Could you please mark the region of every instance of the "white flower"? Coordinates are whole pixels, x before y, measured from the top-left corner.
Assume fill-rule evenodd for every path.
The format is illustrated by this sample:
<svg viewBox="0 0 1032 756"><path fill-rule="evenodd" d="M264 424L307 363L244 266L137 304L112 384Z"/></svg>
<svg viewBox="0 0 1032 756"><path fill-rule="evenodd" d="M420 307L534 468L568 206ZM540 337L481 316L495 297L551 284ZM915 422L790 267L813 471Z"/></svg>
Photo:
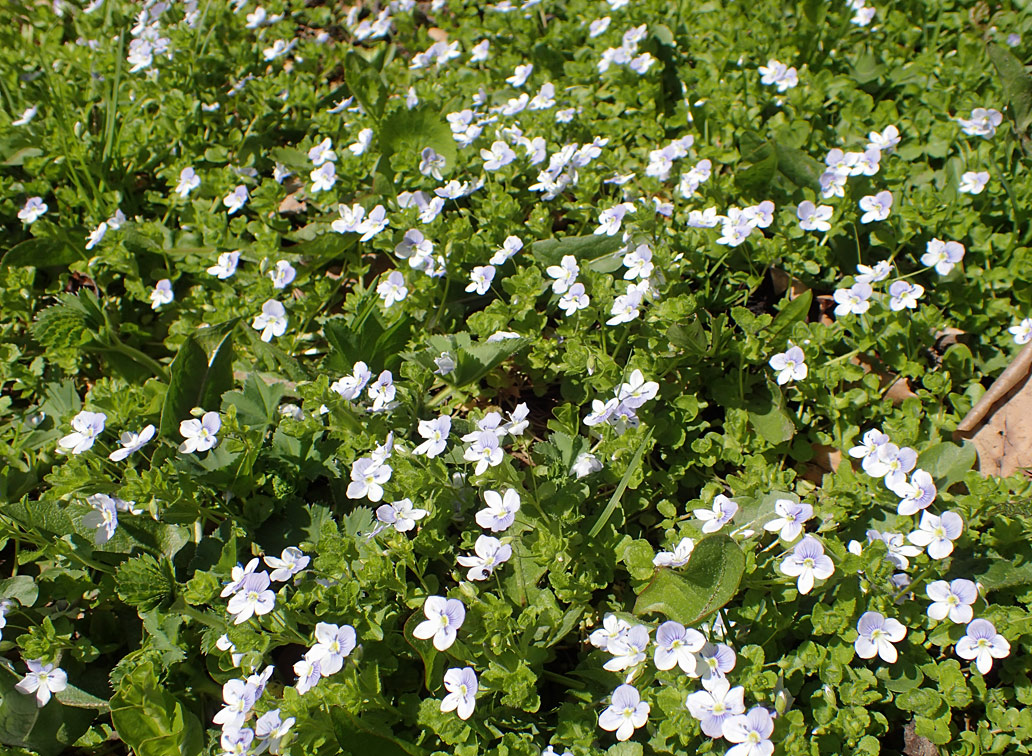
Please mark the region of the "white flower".
<svg viewBox="0 0 1032 756"><path fill-rule="evenodd" d="M833 207L826 205L817 206L812 202L807 200L800 203L797 209L797 216L800 222L799 224L801 229L809 231L817 231L826 232L830 230L831 226L829 222L833 214Z"/></svg>
<svg viewBox="0 0 1032 756"><path fill-rule="evenodd" d="M171 303L174 299L174 294L170 279L161 279L155 286L149 296L151 303L152 309L156 310L163 305Z"/></svg>
<svg viewBox="0 0 1032 756"><path fill-rule="evenodd" d="M805 356L801 348L793 345L785 352L774 355L769 362L770 367L778 372L777 383L783 385L791 381L805 379L808 374L808 368L805 362Z"/></svg>
<svg viewBox="0 0 1032 756"><path fill-rule="evenodd" d="M572 286L580 272L579 266L574 256L570 255L565 255L561 260L560 264L549 266L546 270L546 274L551 278L555 279L552 285L552 292L558 294L563 294Z"/></svg>
<svg viewBox="0 0 1032 756"><path fill-rule="evenodd" d="M442 352L438 357L434 358L434 362L437 368L433 373L443 376L453 372L457 366L454 356L447 352Z"/></svg>
<svg viewBox="0 0 1032 756"><path fill-rule="evenodd" d="M107 416L103 413L86 411L84 410L76 415L71 422L73 432L61 438L58 443L59 449L77 455L82 453L92 447L97 437L104 429Z"/></svg>
<svg viewBox="0 0 1032 756"><path fill-rule="evenodd" d="M646 244L640 244L634 250L629 252L622 257L622 265L628 269L623 276L625 280L646 279L650 277L654 268L652 261L653 254L651 248Z"/></svg>
<svg viewBox="0 0 1032 756"><path fill-rule="evenodd" d="M603 619L603 626L593 631L589 636L589 642L597 648L604 651L608 651L611 644L627 635L631 627L626 621L612 614L606 614Z"/></svg>
<svg viewBox="0 0 1032 756"><path fill-rule="evenodd" d="M866 283L868 284L883 281L890 275L892 268L892 264L888 261L881 261L872 267L860 264L857 265L858 274L855 278L857 283Z"/></svg>
<svg viewBox="0 0 1032 756"><path fill-rule="evenodd" d="M704 690L694 692L687 697L685 704L692 716L700 721L701 729L708 737L716 739L722 737L722 726L724 721L731 717L744 714L746 710L744 703L744 689L741 685L732 688L726 678L703 679Z"/></svg>
<svg viewBox="0 0 1032 756"><path fill-rule="evenodd" d="M478 681L474 669L470 667L448 669L444 676L444 684L448 693L442 701L440 707L441 712L456 711L461 720L466 720L472 715L475 705L475 697L478 690Z"/></svg>
<svg viewBox="0 0 1032 756"><path fill-rule="evenodd" d="M284 549L279 558L267 555L263 558L267 566L271 568L270 579L277 582L283 582L287 581L304 570L310 562L310 557L306 556L299 548L291 546Z"/></svg>
<svg viewBox="0 0 1032 756"><path fill-rule="evenodd" d="M19 118L11 122L11 126L20 126L27 125L36 115L38 111L38 106L31 106L23 111Z"/></svg>
<svg viewBox="0 0 1032 756"><path fill-rule="evenodd" d="M323 677L328 677L342 669L344 659L349 656L357 644L357 636L354 628L347 624L340 626L331 623L319 622L315 628L314 634L317 642L305 656L311 660L319 662L320 672Z"/></svg>
<svg viewBox="0 0 1032 756"><path fill-rule="evenodd" d="M482 295L486 294L490 287L495 275L495 268L491 265L474 267L470 275L470 283L466 286L465 291Z"/></svg>
<svg viewBox="0 0 1032 756"><path fill-rule="evenodd" d="M887 441L878 446L878 450L876 455L864 457L862 464L863 470L873 477L884 477L886 485L890 490L894 490L905 482L907 473L914 469L918 455L915 450L909 447L900 447Z"/></svg>
<svg viewBox="0 0 1032 756"><path fill-rule="evenodd" d="M392 468L387 464L379 462L371 458L365 457L357 460L352 467L350 474L351 480L346 491L347 497L351 499L367 498L373 502L379 502L383 497L384 491L382 485L392 477Z"/></svg>
<svg viewBox="0 0 1032 756"><path fill-rule="evenodd" d="M892 283L889 288L890 300L889 306L892 311L900 311L904 309L914 309L918 306L918 301L924 292L924 287L919 284L912 284L906 281L898 280Z"/></svg>
<svg viewBox="0 0 1032 756"><path fill-rule="evenodd" d="M270 581L268 573L263 571L249 574L245 578L239 591L232 596L227 605L227 610L235 617L234 624L240 624L255 616L261 616L272 611L275 605L275 593L269 589Z"/></svg>
<svg viewBox="0 0 1032 756"><path fill-rule="evenodd" d="M489 55L490 47L490 42L488 39L484 39L471 48L471 52L469 60L470 63L477 63L486 61Z"/></svg>
<svg viewBox="0 0 1032 756"><path fill-rule="evenodd" d="M887 153L891 153L899 143L901 139L898 129L895 125L888 125L881 133L874 131L870 132L868 136L869 141L867 147L869 149L875 149Z"/></svg>
<svg viewBox="0 0 1032 756"><path fill-rule="evenodd" d="M206 272L211 275L217 276L221 281L227 279L235 274L239 261L240 255L240 251L233 251L220 254L215 265L207 268Z"/></svg>
<svg viewBox="0 0 1032 756"><path fill-rule="evenodd" d="M909 481L903 483L893 489L896 494L902 497L897 510L898 514L908 516L926 508L936 499L937 490L931 475L924 470L918 469L913 472Z"/></svg>
<svg viewBox="0 0 1032 756"><path fill-rule="evenodd" d="M321 142L312 147L307 154L309 159L316 168L327 162L336 162L337 156L333 150L332 139L328 137Z"/></svg>
<svg viewBox="0 0 1032 756"><path fill-rule="evenodd" d="M789 89L797 86L798 82L797 71L795 67L789 67L782 63L774 59L770 59L766 66L760 66L758 70L761 75L761 83L765 85L776 85L778 92L783 93Z"/></svg>
<svg viewBox="0 0 1032 756"><path fill-rule="evenodd" d="M480 154L484 162L484 169L488 171L496 171L514 161L516 157L516 153L504 142L499 140L492 143L490 149L481 149Z"/></svg>
<svg viewBox="0 0 1032 756"><path fill-rule="evenodd" d="M408 294L408 290L405 285L405 280L403 275L399 271L395 270L388 274L388 276L377 285L377 294L381 297L386 308L390 307L395 303L404 300Z"/></svg>
<svg viewBox="0 0 1032 756"><path fill-rule="evenodd" d="M386 209L381 205L376 205L370 212L367 217L359 222L356 231L362 234L359 241L363 242L368 241L377 235L386 228L389 222L386 218Z"/></svg>
<svg viewBox="0 0 1032 756"><path fill-rule="evenodd" d="M895 618L887 618L879 612L867 611L858 619L857 628L859 636L854 643L854 647L858 656L865 659L869 659L877 655L884 661L889 664L896 662L898 655L893 644L902 640L907 635L907 628Z"/></svg>
<svg viewBox="0 0 1032 756"><path fill-rule="evenodd" d="M611 17L605 16L591 22L589 26L589 37L592 38L598 37L608 29L611 23Z"/></svg>
<svg viewBox="0 0 1032 756"><path fill-rule="evenodd" d="M959 192L973 195L981 194L990 179L990 174L984 171L978 172L968 171L963 174L958 189Z"/></svg>
<svg viewBox="0 0 1032 756"><path fill-rule="evenodd" d="M957 642L956 649L957 655L966 660L975 660L976 667L982 675L988 674L992 667L993 660L1007 657L1010 652L1010 644L1002 635L998 633L992 623L983 619L975 619L967 625L966 635Z"/></svg>
<svg viewBox="0 0 1032 756"><path fill-rule="evenodd" d="M888 190L884 190L874 195L868 195L862 198L859 202L860 209L864 212L859 221L864 224L884 220L889 216L893 203L893 195Z"/></svg>
<svg viewBox="0 0 1032 756"><path fill-rule="evenodd" d="M351 376L344 376L330 385L330 389L346 400L353 401L361 395L372 375L365 362L359 360L353 367L353 372Z"/></svg>
<svg viewBox="0 0 1032 756"><path fill-rule="evenodd" d="M107 222L103 221L90 232L87 238L87 242L85 246L86 251L92 249L104 239L109 227Z"/></svg>
<svg viewBox="0 0 1032 756"><path fill-rule="evenodd" d="M658 567L667 567L674 568L683 566L688 563L695 544L693 539L685 537L681 539L675 548L673 552L660 552L656 554L653 560L653 564Z"/></svg>
<svg viewBox="0 0 1032 756"><path fill-rule="evenodd" d="M312 182L311 192L316 193L332 189L336 182L337 178L335 164L331 162L325 162L320 167L316 168L310 172L310 179Z"/></svg>
<svg viewBox="0 0 1032 756"><path fill-rule="evenodd" d="M116 462L123 460L131 454L139 450L151 440L155 433L155 427L149 423L138 434L129 431L123 432L120 436L120 444L123 447L114 451L109 454L109 459Z"/></svg>
<svg viewBox="0 0 1032 756"><path fill-rule="evenodd" d="M61 668L55 668L53 663L43 665L41 659L26 661L29 673L13 687L23 694L36 693L37 707L43 707L50 699L52 693L59 693L67 688L67 675Z"/></svg>
<svg viewBox="0 0 1032 756"><path fill-rule="evenodd" d="M605 323L612 326L633 321L640 315L640 308L644 299L644 294L650 284L647 280L636 284L628 284L626 293L615 298L611 308L610 317Z"/></svg>
<svg viewBox="0 0 1032 756"><path fill-rule="evenodd" d="M595 229L594 234L601 235L614 236L620 231L623 219L627 213L632 213L636 211L635 206L631 203L625 202L601 211L599 217L599 226Z"/></svg>
<svg viewBox="0 0 1032 756"><path fill-rule="evenodd" d="M689 212L689 218L686 225L695 228L712 228L720 223L720 217L717 213L715 207L710 207L703 211L693 210Z"/></svg>
<svg viewBox="0 0 1032 756"><path fill-rule="evenodd" d="M371 145L374 133L371 128L365 128L360 131L355 142L347 147L356 157L362 155L368 148Z"/></svg>
<svg viewBox="0 0 1032 756"><path fill-rule="evenodd" d="M1032 339L1032 318L1023 318L1017 326L1012 326L1007 330L1013 335L1015 343L1022 345L1029 343Z"/></svg>
<svg viewBox="0 0 1032 756"><path fill-rule="evenodd" d="M627 741L633 734L635 729L642 727L647 722L650 709L650 705L640 700L640 695L634 687L628 684L622 684L613 691L610 706L599 715L599 726L603 729L611 732L615 731L617 739L621 741Z"/></svg>
<svg viewBox="0 0 1032 756"><path fill-rule="evenodd" d="M922 264L934 268L939 275L946 275L952 270L954 266L962 260L965 254L965 246L957 241L946 241L934 238L926 243L926 252L921 258Z"/></svg>
<svg viewBox="0 0 1032 756"><path fill-rule="evenodd" d="M393 403L396 393L396 389L393 382L393 377L390 371L384 369L377 379L368 389L367 396L374 401L370 409L375 412L393 408Z"/></svg>
<svg viewBox="0 0 1032 756"><path fill-rule="evenodd" d="M873 291L868 283L859 282L847 289L836 289L833 296L837 305L834 310L834 314L840 317L852 314L859 315L867 312L870 307L870 301Z"/></svg>
<svg viewBox="0 0 1032 756"><path fill-rule="evenodd" d="M650 641L648 628L643 625L634 625L618 637L608 642L607 651L615 657L604 664L603 668L609 671L622 671L638 665L646 660L647 656L646 651Z"/></svg>
<svg viewBox="0 0 1032 756"><path fill-rule="evenodd" d="M522 65L517 65L512 76L506 78L506 82L507 82L516 88L522 87L532 73L534 68L533 64L524 64Z"/></svg>
<svg viewBox="0 0 1032 756"><path fill-rule="evenodd" d="M261 341L268 342L275 336L282 336L285 332L288 323L283 304L275 300L270 299L263 304L261 313L255 317L252 326L255 330L262 330Z"/></svg>
<svg viewBox="0 0 1032 756"><path fill-rule="evenodd" d="M947 511L940 517L923 510L919 526L919 529L908 534L907 539L917 547L926 548L929 557L936 560L945 558L951 554L954 548L953 543L961 534L964 526L963 519L955 512Z"/></svg>
<svg viewBox="0 0 1032 756"><path fill-rule="evenodd" d="M865 433L860 444L849 449L848 453L851 457L865 461L869 458L876 461L880 447L884 444L889 442L889 436L875 429L869 429Z"/></svg>
<svg viewBox="0 0 1032 756"><path fill-rule="evenodd" d="M443 180L442 170L446 165L446 160L444 156L440 155L431 147L425 147L421 154L421 160L419 166L419 171L422 175L431 177L439 181Z"/></svg>
<svg viewBox="0 0 1032 756"><path fill-rule="evenodd" d="M714 499L712 509L694 509L694 515L705 522L701 529L705 533L713 533L719 531L739 511L739 505L723 494L717 494Z"/></svg>
<svg viewBox="0 0 1032 756"><path fill-rule="evenodd" d="M502 494L490 490L484 492L484 499L487 506L476 514L475 520L481 527L496 532L504 531L511 526L520 507L521 502L519 494L515 489L509 488Z"/></svg>
<svg viewBox="0 0 1032 756"><path fill-rule="evenodd" d="M272 282L274 289L282 289L294 281L296 275L296 271L292 265L286 260L279 260L273 269L269 271L268 275Z"/></svg>
<svg viewBox="0 0 1032 756"><path fill-rule="evenodd" d="M795 546L792 552L780 564L780 571L787 576L797 578L797 589L800 594L808 594L814 586L815 578L824 580L830 577L834 572L834 565L831 559L825 553L822 545L815 537L807 535Z"/></svg>
<svg viewBox="0 0 1032 756"><path fill-rule="evenodd" d="M997 127L1001 125L1003 120L1002 113L995 109L988 109L979 107L972 110L970 119L956 119L965 133L972 136L980 136L986 139L990 139L995 135Z"/></svg>
<svg viewBox="0 0 1032 756"><path fill-rule="evenodd" d="M497 538L480 534L474 546L475 556L458 556L457 560L460 566L468 568L467 579L473 581L479 581L486 580L496 568L510 559L512 555L512 549L510 545L504 544Z"/></svg>
<svg viewBox="0 0 1032 756"><path fill-rule="evenodd" d="M586 294L584 284L577 282L572 285L560 298L558 304L561 309L563 309L567 317L574 315L578 311L587 308L590 304L590 297Z"/></svg>
<svg viewBox="0 0 1032 756"><path fill-rule="evenodd" d="M229 215L233 215L243 208L249 198L248 189L243 185L238 185L235 189L223 198L223 204L227 209Z"/></svg>
<svg viewBox="0 0 1032 756"><path fill-rule="evenodd" d="M593 454L585 452L578 456L571 468L571 472L579 479L587 476L602 469L602 464Z"/></svg>
<svg viewBox="0 0 1032 756"><path fill-rule="evenodd" d="M28 199L22 209L18 212L17 217L27 225L30 225L44 215L49 209L47 204L43 202L41 197L36 196Z"/></svg>
<svg viewBox="0 0 1032 756"><path fill-rule="evenodd" d="M275 59L285 55L291 51L296 44L297 40L293 40L289 43L281 39L276 39L272 46L268 47L263 50L263 57L265 61L270 62Z"/></svg>
<svg viewBox="0 0 1032 756"><path fill-rule="evenodd" d="M459 599L451 599L440 596L428 596L424 602L423 611L427 619L415 627L413 631L413 636L419 639L426 640L432 638L434 647L439 651L445 651L453 644L457 636L457 631L463 623L465 618L465 607Z"/></svg>
<svg viewBox="0 0 1032 756"><path fill-rule="evenodd" d="M774 726L772 715L762 706L755 706L746 714L735 715L725 720L722 724L722 733L724 738L735 745L726 752L726 756L769 756L773 753L774 747L770 737L773 732Z"/></svg>
<svg viewBox="0 0 1032 756"><path fill-rule="evenodd" d="M425 517L429 511L419 508L415 508L412 501L407 497L398 501L382 505L376 509L376 515L379 522L393 526L397 532L406 532L414 528L417 521Z"/></svg>
<svg viewBox="0 0 1032 756"><path fill-rule="evenodd" d="M87 527L96 528L95 542L98 546L105 543L113 536L118 524L117 514L118 510L115 500L104 494L95 494L87 498L87 502L94 510L83 517L83 525Z"/></svg>
<svg viewBox="0 0 1032 756"><path fill-rule="evenodd" d="M196 173L193 167L185 167L180 173L178 183L174 190L179 196L184 198L190 194L193 190L199 187L201 182L200 178Z"/></svg>
<svg viewBox="0 0 1032 756"><path fill-rule="evenodd" d="M967 579L959 578L948 583L944 580L938 580L931 583L926 587L926 595L934 602L928 606L927 614L930 618L939 621L943 620L948 616L951 622L959 624L965 624L971 621L973 614L972 604L978 599L978 593L975 583Z"/></svg>
<svg viewBox="0 0 1032 756"><path fill-rule="evenodd" d="M786 499L777 499L775 503L775 513L777 517L764 525L764 529L770 532L779 532L779 538L788 544L799 537L803 529L803 524L813 516L813 509L810 504L803 502L796 502Z"/></svg>
<svg viewBox="0 0 1032 756"><path fill-rule="evenodd" d="M684 673L690 675L694 673L697 661L695 654L703 648L707 640L698 630L688 629L676 621L665 621L657 629L654 659L656 667L661 670L669 670L678 665Z"/></svg>
<svg viewBox="0 0 1032 756"><path fill-rule="evenodd" d="M204 413L200 420L195 418L182 421L180 425L180 433L185 439L178 449L181 453L190 453L207 451L215 447L218 443L217 434L221 427L221 419L218 412L211 411Z"/></svg>
<svg viewBox="0 0 1032 756"><path fill-rule="evenodd" d="M500 249L495 252L488 262L493 265L502 265L523 248L523 242L517 236L508 236L503 243Z"/></svg>

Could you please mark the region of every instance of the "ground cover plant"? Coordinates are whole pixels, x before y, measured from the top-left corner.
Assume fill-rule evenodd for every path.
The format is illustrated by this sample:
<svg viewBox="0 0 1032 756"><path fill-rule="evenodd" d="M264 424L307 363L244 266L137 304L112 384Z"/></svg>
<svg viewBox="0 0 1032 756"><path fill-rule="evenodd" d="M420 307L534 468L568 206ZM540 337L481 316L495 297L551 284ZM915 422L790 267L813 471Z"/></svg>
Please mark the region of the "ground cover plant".
<svg viewBox="0 0 1032 756"><path fill-rule="evenodd" d="M165 754L727 754L1028 753L1032 747L1032 508L1028 480L980 475L973 445L953 441L953 430L1032 335L1032 81L1025 70L1032 23L1028 2L703 2L398 0L380 5L234 0L10 0L0 11L1 185L0 540L0 741L8 753Z"/></svg>

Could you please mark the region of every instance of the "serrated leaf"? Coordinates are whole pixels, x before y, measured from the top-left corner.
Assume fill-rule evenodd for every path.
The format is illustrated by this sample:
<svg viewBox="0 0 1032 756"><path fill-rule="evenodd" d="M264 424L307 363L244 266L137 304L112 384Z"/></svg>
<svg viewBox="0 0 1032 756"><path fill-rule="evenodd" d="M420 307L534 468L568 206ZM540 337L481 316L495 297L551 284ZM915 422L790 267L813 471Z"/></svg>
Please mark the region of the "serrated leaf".
<svg viewBox="0 0 1032 756"><path fill-rule="evenodd" d="M175 583L170 564L164 561L160 562L148 553L130 559L121 564L115 574L118 595L125 603L148 612L160 605L171 602Z"/></svg>
<svg viewBox="0 0 1032 756"><path fill-rule="evenodd" d="M634 614L659 613L686 626L694 626L728 603L736 594L745 566L745 556L733 539L726 535L714 535L703 539L695 546L688 564L678 572L664 568L657 569L653 578L638 597L634 607Z"/></svg>
<svg viewBox="0 0 1032 756"><path fill-rule="evenodd" d="M279 403L285 392L283 384L278 382L268 383L252 372L245 381L243 391L230 391L223 395L222 408L224 412L230 406L236 406L237 417L245 426L266 428L275 419Z"/></svg>

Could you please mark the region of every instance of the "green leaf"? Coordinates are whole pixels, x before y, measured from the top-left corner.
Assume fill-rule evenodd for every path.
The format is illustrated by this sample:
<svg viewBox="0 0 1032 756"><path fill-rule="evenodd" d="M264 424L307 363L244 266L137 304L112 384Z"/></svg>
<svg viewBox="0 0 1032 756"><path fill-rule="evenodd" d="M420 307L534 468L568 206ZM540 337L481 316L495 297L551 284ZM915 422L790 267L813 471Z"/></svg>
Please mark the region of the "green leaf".
<svg viewBox="0 0 1032 756"><path fill-rule="evenodd" d="M135 756L194 756L202 750L202 731L200 722L194 714L185 710L178 700L159 686L152 663L140 664L124 676L117 692L111 699L111 718L121 740L134 751Z"/></svg>
<svg viewBox="0 0 1032 756"><path fill-rule="evenodd" d="M609 273L621 267L621 260L614 254L625 245L620 236L590 235L541 240L531 244L530 249L532 256L544 266L558 265L564 256L571 255L580 262L596 272Z"/></svg>
<svg viewBox="0 0 1032 756"><path fill-rule="evenodd" d="M371 64L356 52L351 51L344 57L344 66L345 82L354 96L370 116L377 121L382 117L389 93L383 83L380 72Z"/></svg>
<svg viewBox="0 0 1032 756"><path fill-rule="evenodd" d="M765 140L750 150L743 141L742 160L735 169L734 178L736 185L744 191L760 194L765 192L776 175L778 167L778 156L777 151L771 142Z"/></svg>
<svg viewBox="0 0 1032 756"><path fill-rule="evenodd" d="M238 420L246 426L264 428L274 421L279 403L285 391L285 387L281 382L267 383L255 373L251 373L246 379L242 391L230 391L223 395L222 408L224 412L230 406L236 406Z"/></svg>
<svg viewBox="0 0 1032 756"><path fill-rule="evenodd" d="M977 461L977 450L973 443L965 440L962 445L955 444L951 442L941 442L933 445L920 454L916 463L916 468L925 470L932 476L938 489L944 491L955 483L962 481L968 471L972 469Z"/></svg>
<svg viewBox="0 0 1032 756"><path fill-rule="evenodd" d="M429 370L437 370L434 360L443 352L451 354L456 363L455 369L441 378L453 386L460 387L477 382L496 367L532 342L529 338L504 339L500 341L473 343L467 331L449 335L434 335L428 338L429 348L415 353L410 356Z"/></svg>
<svg viewBox="0 0 1032 756"><path fill-rule="evenodd" d="M816 190L820 188L820 179L824 166L818 161L800 149L775 143L778 170L797 186L810 188Z"/></svg>
<svg viewBox="0 0 1032 756"><path fill-rule="evenodd" d="M774 384L768 381L769 395L769 400L757 391L751 398L751 406L748 412L749 422L760 436L774 446L789 441L794 437L796 428L795 423L790 415L784 408L784 402L780 389Z"/></svg>
<svg viewBox="0 0 1032 756"><path fill-rule="evenodd" d="M0 262L0 266L7 267L34 267L38 268L65 267L76 261L87 259L87 255L62 232L60 238L33 238L20 242L7 251Z"/></svg>
<svg viewBox="0 0 1032 756"><path fill-rule="evenodd" d="M795 323L805 320L812 303L812 291L808 289L793 299L786 300L768 329L767 342L779 345L781 340Z"/></svg>
<svg viewBox="0 0 1032 756"><path fill-rule="evenodd" d="M657 569L653 579L639 595L634 607L634 614L659 613L686 626L694 626L727 604L735 595L745 568L745 556L733 539L721 533L704 538L696 546L687 565L679 572L663 568Z"/></svg>
<svg viewBox="0 0 1032 756"><path fill-rule="evenodd" d="M224 333L210 354L200 345L200 335L190 335L180 348L170 367L170 382L162 408L160 424L160 434L178 439L179 422L189 419L191 410L196 406L211 411L221 406L222 395L233 386L232 364L233 360L232 338L233 330Z"/></svg>
<svg viewBox="0 0 1032 756"><path fill-rule="evenodd" d="M374 754L385 756L424 756L426 751L412 743L404 741L394 736L386 725L373 724L369 719L356 717L341 706L334 706L331 710L331 717L336 737L342 752L359 756Z"/></svg>
<svg viewBox="0 0 1032 756"><path fill-rule="evenodd" d="M606 506L588 533L588 539L594 538L602 529L608 521L619 504L632 476L640 465L647 446L651 443L654 429L649 428L639 443L617 487Z"/></svg>
<svg viewBox="0 0 1032 756"><path fill-rule="evenodd" d="M983 584L987 591L994 591L1021 586L1032 585L1032 563L1028 562L1018 565L1001 559L995 561L983 572L973 577Z"/></svg>
<svg viewBox="0 0 1032 756"><path fill-rule="evenodd" d="M456 158L456 144L449 126L439 113L429 108L421 107L411 110L397 110L384 120L381 128L380 141L382 154L386 159L397 152L412 164L417 164L424 148L431 147L446 160L445 171L449 170L454 166Z"/></svg>
<svg viewBox="0 0 1032 756"><path fill-rule="evenodd" d="M14 599L23 607L32 607L38 596L38 588L32 577L24 575L17 575L0 581L0 599Z"/></svg>
<svg viewBox="0 0 1032 756"><path fill-rule="evenodd" d="M1032 125L1032 79L1019 59L1008 50L990 41L987 45L988 54L1000 76L1004 92L1010 102L1010 110L1019 133L1025 134Z"/></svg>
<svg viewBox="0 0 1032 756"><path fill-rule="evenodd" d="M42 532L60 538L74 531L74 526L72 520L64 510L57 503L50 500L39 500L35 501L25 501L4 505L3 514L20 523L31 531Z"/></svg>
<svg viewBox="0 0 1032 756"><path fill-rule="evenodd" d="M70 751L73 744L89 727L97 712L87 708L65 707L59 701L59 697L55 696L43 707L38 707L35 695L19 693L14 686L21 678L5 660L0 664L0 744L27 749L40 756L57 756Z"/></svg>
<svg viewBox="0 0 1032 756"><path fill-rule="evenodd" d="M105 712L109 711L109 705L107 701L69 684L64 690L54 694L55 698L64 705L77 708L90 709Z"/></svg>
<svg viewBox="0 0 1032 756"><path fill-rule="evenodd" d="M146 612L160 605L171 603L175 581L170 563L165 560L159 561L149 554L129 559L120 565L115 575L118 594L123 601Z"/></svg>

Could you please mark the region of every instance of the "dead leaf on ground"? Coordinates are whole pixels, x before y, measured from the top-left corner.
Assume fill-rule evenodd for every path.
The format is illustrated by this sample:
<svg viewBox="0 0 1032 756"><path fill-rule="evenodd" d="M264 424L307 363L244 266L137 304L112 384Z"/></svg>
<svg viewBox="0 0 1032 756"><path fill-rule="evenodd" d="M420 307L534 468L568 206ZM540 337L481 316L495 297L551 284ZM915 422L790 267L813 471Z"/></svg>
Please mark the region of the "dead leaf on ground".
<svg viewBox="0 0 1032 756"><path fill-rule="evenodd" d="M818 485L822 483L824 475L836 472L842 460L842 452L835 447L813 443L812 448L814 456L807 465L803 478Z"/></svg>
<svg viewBox="0 0 1032 756"><path fill-rule="evenodd" d="M808 286L800 280L793 278L785 271L775 267L771 267L770 273L775 292L780 295L789 289L789 299L794 299L809 290Z"/></svg>
<svg viewBox="0 0 1032 756"><path fill-rule="evenodd" d="M879 360L864 355L860 355L850 359L851 363L861 366L866 373L873 372L880 378L883 397L887 398L895 404L899 404L908 398L917 396L906 377L894 375L883 369Z"/></svg>
<svg viewBox="0 0 1032 756"><path fill-rule="evenodd" d="M978 450L978 469L984 475L1009 476L1032 466L1032 425L1027 421L1032 414L1032 342L1024 348L959 424L954 434L955 440L970 439Z"/></svg>
<svg viewBox="0 0 1032 756"><path fill-rule="evenodd" d="M938 756L939 753L937 747L927 738L917 735L915 722L911 721L905 726L904 733L904 746L903 753L907 756Z"/></svg>
<svg viewBox="0 0 1032 756"><path fill-rule="evenodd" d="M437 27L432 27L427 30L427 35L436 42L444 42L448 40L448 32Z"/></svg>

